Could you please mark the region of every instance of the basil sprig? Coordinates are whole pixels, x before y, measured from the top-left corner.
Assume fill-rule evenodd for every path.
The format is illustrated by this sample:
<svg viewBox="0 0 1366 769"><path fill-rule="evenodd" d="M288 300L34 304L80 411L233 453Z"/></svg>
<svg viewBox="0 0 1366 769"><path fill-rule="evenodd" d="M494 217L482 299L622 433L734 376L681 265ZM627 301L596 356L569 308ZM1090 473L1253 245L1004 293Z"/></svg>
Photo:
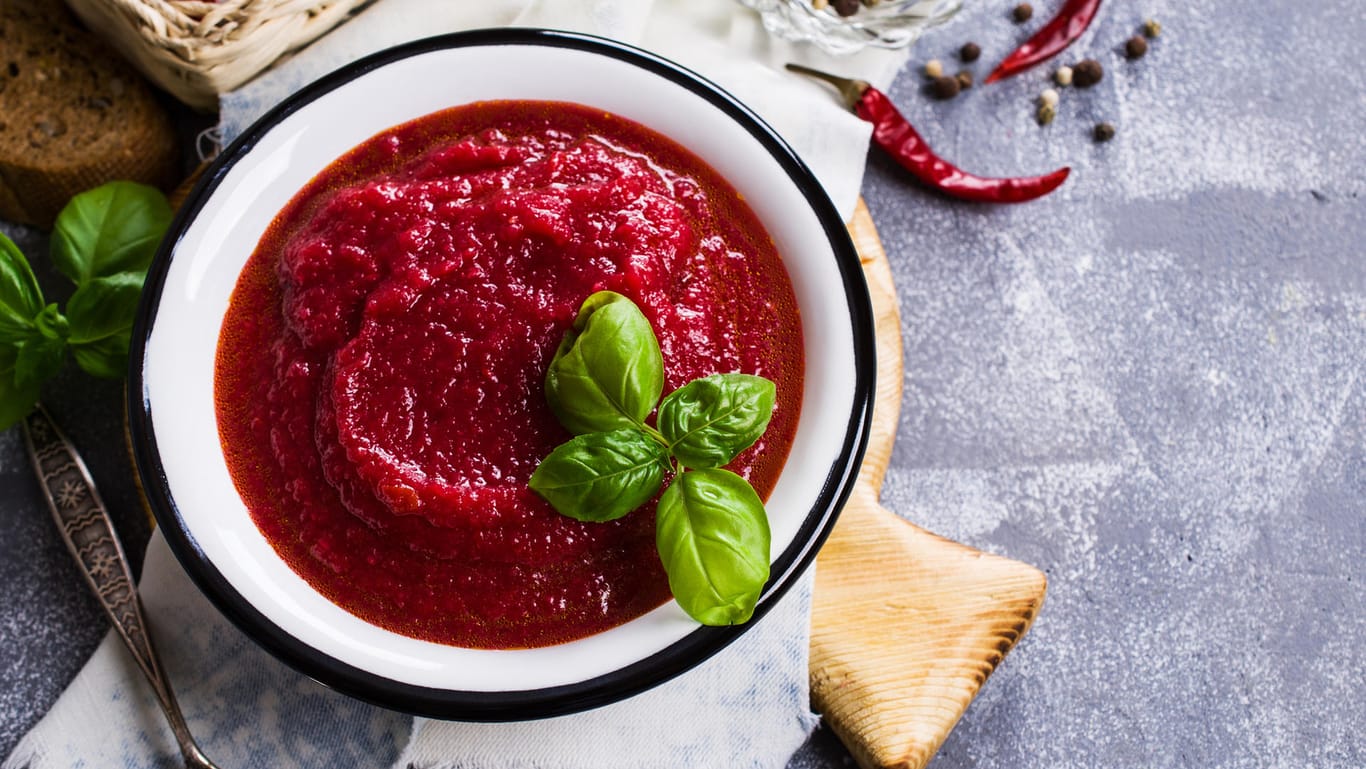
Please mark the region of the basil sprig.
<svg viewBox="0 0 1366 769"><path fill-rule="evenodd" d="M63 314L55 303L46 303L27 259L9 238L0 233L0 429L7 429L25 416L37 400L41 385L60 370L69 351L82 370L99 377L119 378L125 375L132 325L146 271L173 215L162 192L145 185L119 180L77 195L59 212L51 241L51 257L56 268L77 285Z"/></svg>
<svg viewBox="0 0 1366 769"><path fill-rule="evenodd" d="M605 522L624 516L656 495L670 472L675 476L658 501L655 539L674 597L690 616L706 625L741 624L750 618L769 575L770 531L762 500L746 480L722 467L758 440L768 426L775 403L776 385L761 377L739 374L718 374L694 380L660 400L664 383L662 353L649 321L630 299L607 290L588 297L552 360L546 378L546 397L558 420L577 437L556 448L536 468L528 484L562 514L583 521ZM658 405L657 428L645 421Z"/></svg>

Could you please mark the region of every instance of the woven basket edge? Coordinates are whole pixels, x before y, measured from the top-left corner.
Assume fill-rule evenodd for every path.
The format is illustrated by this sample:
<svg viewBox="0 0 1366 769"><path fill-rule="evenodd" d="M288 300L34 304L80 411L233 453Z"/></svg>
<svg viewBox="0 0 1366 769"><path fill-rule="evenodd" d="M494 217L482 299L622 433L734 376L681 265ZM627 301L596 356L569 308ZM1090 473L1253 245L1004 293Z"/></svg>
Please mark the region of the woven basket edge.
<svg viewBox="0 0 1366 769"><path fill-rule="evenodd" d="M289 52L306 45L341 23L369 0L339 0L313 3L309 11L289 14L269 14L270 0L248 0L245 4L266 18L238 26L251 30L246 36L233 36L231 29L216 41L187 36L172 40L157 28L185 24L188 16L168 17L158 6L167 6L165 2L148 3L141 0L65 0L89 28L102 31L102 36L154 83L195 109L212 110L217 107L218 96L247 82Z"/></svg>

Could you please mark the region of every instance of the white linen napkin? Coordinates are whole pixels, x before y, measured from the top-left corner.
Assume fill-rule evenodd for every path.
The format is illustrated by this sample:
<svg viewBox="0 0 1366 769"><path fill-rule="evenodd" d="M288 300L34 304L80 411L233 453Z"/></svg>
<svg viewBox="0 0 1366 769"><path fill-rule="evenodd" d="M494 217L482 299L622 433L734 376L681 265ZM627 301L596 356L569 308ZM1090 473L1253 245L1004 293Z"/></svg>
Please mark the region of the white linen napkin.
<svg viewBox="0 0 1366 769"><path fill-rule="evenodd" d="M753 629L697 668L636 697L586 713L521 723L479 724L415 719L338 694L283 665L232 626L194 587L158 532L148 546L140 588L152 633L190 729L207 755L223 769L662 769L673 767L782 767L817 724L807 705L807 626L811 578L803 579ZM3 763L3 769L166 769L180 764L175 741L131 656L111 631L56 704Z"/></svg>
<svg viewBox="0 0 1366 769"><path fill-rule="evenodd" d="M756 628L694 670L633 698L586 713L523 723L476 724L413 719L336 694L282 665L238 632L195 590L159 535L154 535L145 560L141 592L168 671L192 731L208 755L226 769L391 766L395 769L635 769L654 767L782 767L818 723L808 705L807 652L811 580L808 574ZM781 71L782 62L797 61L859 77L885 89L904 60L904 52L870 51L833 61L812 47L790 44L768 36L755 15L731 0L487 0L433 3L422 0L378 0L360 16L222 100L221 127L226 142L295 89L347 62L394 44L445 32L489 26L541 26L596 34L640 46L685 65L732 92L769 122L812 168L846 219L852 213L860 188L870 128L843 108L828 88ZM178 765L175 743L131 659L111 632L51 711L21 742L0 769L55 769L82 766L137 769Z"/></svg>
<svg viewBox="0 0 1366 769"><path fill-rule="evenodd" d="M343 64L393 45L432 35L482 27L525 26L563 29L603 36L642 47L684 65L731 92L773 126L813 170L846 220L852 213L859 193L871 128L842 105L829 87L785 72L782 64L793 61L863 79L885 90L905 60L906 52L869 49L849 57L831 58L812 46L789 43L768 35L757 15L732 0L486 0L432 3L425 0L380 0L351 22L335 30L299 55L221 99L221 126L224 142L231 141L256 119L290 93Z"/></svg>

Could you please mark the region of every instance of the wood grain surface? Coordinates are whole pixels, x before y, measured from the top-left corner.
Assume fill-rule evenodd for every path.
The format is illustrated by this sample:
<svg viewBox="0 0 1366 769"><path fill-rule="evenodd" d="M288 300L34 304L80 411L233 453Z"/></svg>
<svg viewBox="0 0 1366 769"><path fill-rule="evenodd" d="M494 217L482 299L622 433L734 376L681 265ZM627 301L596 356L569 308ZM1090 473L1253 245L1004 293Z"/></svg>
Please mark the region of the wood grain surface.
<svg viewBox="0 0 1366 769"><path fill-rule="evenodd" d="M892 452L901 403L903 369L899 306L888 261L868 210L861 200L849 228L863 261L875 315L878 365L874 423L857 486L817 560L810 653L811 702L864 769L919 769L931 759L994 668L1027 630L1042 605L1046 586L1044 573L1026 564L973 550L914 526L879 504L880 490Z"/></svg>

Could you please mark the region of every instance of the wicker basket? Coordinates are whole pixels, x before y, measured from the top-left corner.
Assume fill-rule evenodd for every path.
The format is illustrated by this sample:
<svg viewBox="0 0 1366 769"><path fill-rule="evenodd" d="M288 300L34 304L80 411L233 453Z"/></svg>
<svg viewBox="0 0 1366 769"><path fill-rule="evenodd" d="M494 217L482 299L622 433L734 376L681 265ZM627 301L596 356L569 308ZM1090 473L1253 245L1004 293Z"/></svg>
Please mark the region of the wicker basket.
<svg viewBox="0 0 1366 769"><path fill-rule="evenodd" d="M110 42L155 83L195 109L215 110L219 94L232 90L261 72L283 55L305 45L337 25L368 0L222 0L213 3L200 0L67 0L68 5L88 26Z"/></svg>

